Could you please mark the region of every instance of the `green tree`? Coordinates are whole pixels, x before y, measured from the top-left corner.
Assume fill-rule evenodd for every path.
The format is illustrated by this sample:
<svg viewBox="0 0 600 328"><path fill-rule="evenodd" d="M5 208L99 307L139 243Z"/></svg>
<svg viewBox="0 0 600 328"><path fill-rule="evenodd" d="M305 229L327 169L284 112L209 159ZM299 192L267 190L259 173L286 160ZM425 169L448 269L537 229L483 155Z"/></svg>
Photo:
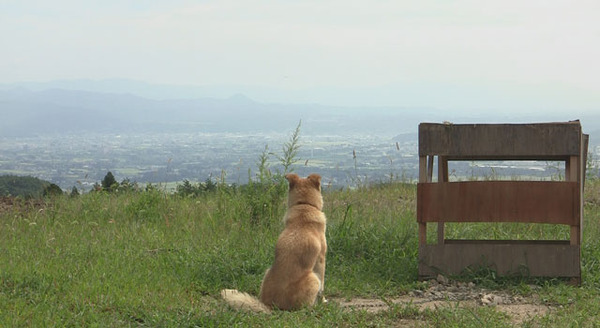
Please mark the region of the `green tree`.
<svg viewBox="0 0 600 328"><path fill-rule="evenodd" d="M178 184L176 188L176 194L183 197L195 195L196 188L193 185L189 180L185 179L184 179L182 184Z"/></svg>
<svg viewBox="0 0 600 328"><path fill-rule="evenodd" d="M207 177L203 185L203 191L211 193L212 192L216 192L217 190L218 184L213 181L211 177Z"/></svg>
<svg viewBox="0 0 600 328"><path fill-rule="evenodd" d="M109 171L105 176L101 182L102 188L104 190L108 192L114 191L118 187L118 183L115 178L113 174Z"/></svg>
<svg viewBox="0 0 600 328"><path fill-rule="evenodd" d="M51 183L51 184L45 187L43 191L43 196L46 197L53 197L58 196L63 194L63 190L57 185L53 183Z"/></svg>
<svg viewBox="0 0 600 328"><path fill-rule="evenodd" d="M134 192L138 191L139 188L137 182L133 181L133 182L128 178L126 178L122 180L120 184L118 184L119 192Z"/></svg>
<svg viewBox="0 0 600 328"><path fill-rule="evenodd" d="M24 176L4 175L0 177L0 196L8 196L28 198L37 198L43 196L44 189L49 186L50 182L29 176Z"/></svg>

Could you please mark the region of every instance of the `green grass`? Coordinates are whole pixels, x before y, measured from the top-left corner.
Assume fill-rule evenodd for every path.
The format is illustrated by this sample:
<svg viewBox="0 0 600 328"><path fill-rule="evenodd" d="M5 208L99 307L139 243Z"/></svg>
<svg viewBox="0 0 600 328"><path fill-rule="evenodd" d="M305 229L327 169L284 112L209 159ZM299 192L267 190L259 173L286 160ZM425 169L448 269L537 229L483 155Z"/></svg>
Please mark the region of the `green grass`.
<svg viewBox="0 0 600 328"><path fill-rule="evenodd" d="M276 312L271 315L256 315L232 311L219 300L219 291L224 288L235 288L257 295L263 272L272 262L274 244L281 229L285 198L274 215L261 218L258 222L251 220L251 207L240 191L221 191L194 198L165 195L159 190L121 194L91 193L76 198L58 197L41 207L26 202L0 214L0 327L46 326L51 327L124 327L133 326L166 327L256 326L269 327L329 327L395 326L404 319L426 327L511 327L510 318L494 308L445 307L435 310L419 310L413 306L393 306L388 310L375 314L364 311L346 311L334 303L294 312ZM417 279L417 226L415 218L415 185L395 183L354 190L331 191L325 194L325 212L328 218L328 252L325 291L328 298L367 297L389 299L421 286ZM556 307L555 311L535 321L523 322L524 327L594 327L600 325L600 201L600 182L587 182L583 252L583 287L573 287L557 280L534 280L541 288L530 289L531 281L494 279L486 276L476 278L492 287L508 289L524 295L536 294L542 302ZM555 228L542 226L530 230L512 227L510 232L528 239L556 235ZM478 237L490 233L490 226L468 225L448 232ZM500 226L497 231L492 237L502 236Z"/></svg>

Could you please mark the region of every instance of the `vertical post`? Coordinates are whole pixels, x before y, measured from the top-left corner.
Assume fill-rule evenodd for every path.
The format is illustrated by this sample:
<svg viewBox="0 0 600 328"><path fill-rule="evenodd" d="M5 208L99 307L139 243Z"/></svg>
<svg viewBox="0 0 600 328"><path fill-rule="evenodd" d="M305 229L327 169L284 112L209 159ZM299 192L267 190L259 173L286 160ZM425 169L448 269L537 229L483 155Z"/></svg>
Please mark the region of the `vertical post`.
<svg viewBox="0 0 600 328"><path fill-rule="evenodd" d="M584 199L585 181L586 177L587 161L587 156L589 140L589 135L581 133L581 147L580 151L579 186L579 226L578 225L579 231L574 232L579 236L577 245L582 245L583 239L583 235ZM573 279L576 285L581 285L582 278L581 275L581 246L579 248L579 256L578 260L579 272L579 276Z"/></svg>
<svg viewBox="0 0 600 328"><path fill-rule="evenodd" d="M578 182L580 186L579 193L580 204L577 205L581 207L582 196L581 187L580 172L581 174L579 156L570 156L566 163L565 168L566 168L565 181ZM570 245L580 245L581 237L580 225L581 217L577 225L571 225L570 236ZM580 216L583 214L580 208Z"/></svg>
<svg viewBox="0 0 600 328"><path fill-rule="evenodd" d="M438 183L444 183L448 182L448 161L447 157L438 155ZM444 244L445 236L445 222L438 222L437 235L437 241L438 245Z"/></svg>
<svg viewBox="0 0 600 328"><path fill-rule="evenodd" d="M438 181L441 182L448 182L449 180L448 165L448 158L445 156L438 156Z"/></svg>
<svg viewBox="0 0 600 328"><path fill-rule="evenodd" d="M427 168L428 156L420 156L419 159L419 183L429 182L427 180Z"/></svg>
<svg viewBox="0 0 600 328"><path fill-rule="evenodd" d="M427 161L427 182L432 182L434 161L434 157L433 155L429 155Z"/></svg>
<svg viewBox="0 0 600 328"><path fill-rule="evenodd" d="M587 166L589 139L589 135L585 134L583 134L583 139L582 143L583 148L581 151L583 160L582 165L582 195L585 188L585 182Z"/></svg>
<svg viewBox="0 0 600 328"><path fill-rule="evenodd" d="M426 223L422 222L419 222L419 246L423 246L427 244L427 228Z"/></svg>
<svg viewBox="0 0 600 328"><path fill-rule="evenodd" d="M585 134L582 134L582 143L581 156L580 181L580 226L579 224L580 232L580 244L583 240L583 218L584 208L583 210L584 202L584 195L586 174L587 164L587 160L589 140L589 135Z"/></svg>
<svg viewBox="0 0 600 328"><path fill-rule="evenodd" d="M430 170L428 165L430 156L419 156L419 183L425 183L430 182L428 171ZM427 245L427 226L425 222L419 222L418 241L419 245Z"/></svg>

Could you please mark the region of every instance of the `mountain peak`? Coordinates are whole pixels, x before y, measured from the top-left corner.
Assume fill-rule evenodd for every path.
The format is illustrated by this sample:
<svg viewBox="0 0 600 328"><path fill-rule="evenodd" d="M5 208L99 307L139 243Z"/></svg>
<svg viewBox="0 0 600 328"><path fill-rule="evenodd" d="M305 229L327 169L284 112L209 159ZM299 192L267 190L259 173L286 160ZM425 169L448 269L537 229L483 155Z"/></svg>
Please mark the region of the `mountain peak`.
<svg viewBox="0 0 600 328"><path fill-rule="evenodd" d="M255 104L256 102L245 95L240 93L235 93L237 94L232 95L228 100L237 104Z"/></svg>

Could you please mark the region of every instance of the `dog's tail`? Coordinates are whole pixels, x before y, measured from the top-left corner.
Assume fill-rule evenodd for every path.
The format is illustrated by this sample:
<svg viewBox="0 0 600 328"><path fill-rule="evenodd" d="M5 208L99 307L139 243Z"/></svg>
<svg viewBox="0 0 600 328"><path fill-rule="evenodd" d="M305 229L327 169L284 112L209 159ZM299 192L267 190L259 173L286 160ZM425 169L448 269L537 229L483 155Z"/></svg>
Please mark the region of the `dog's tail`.
<svg viewBox="0 0 600 328"><path fill-rule="evenodd" d="M231 289L225 289L221 291L222 298L232 307L239 310L249 310L253 312L264 313L271 313L271 309L263 303L258 299L246 293L241 292L237 290Z"/></svg>

